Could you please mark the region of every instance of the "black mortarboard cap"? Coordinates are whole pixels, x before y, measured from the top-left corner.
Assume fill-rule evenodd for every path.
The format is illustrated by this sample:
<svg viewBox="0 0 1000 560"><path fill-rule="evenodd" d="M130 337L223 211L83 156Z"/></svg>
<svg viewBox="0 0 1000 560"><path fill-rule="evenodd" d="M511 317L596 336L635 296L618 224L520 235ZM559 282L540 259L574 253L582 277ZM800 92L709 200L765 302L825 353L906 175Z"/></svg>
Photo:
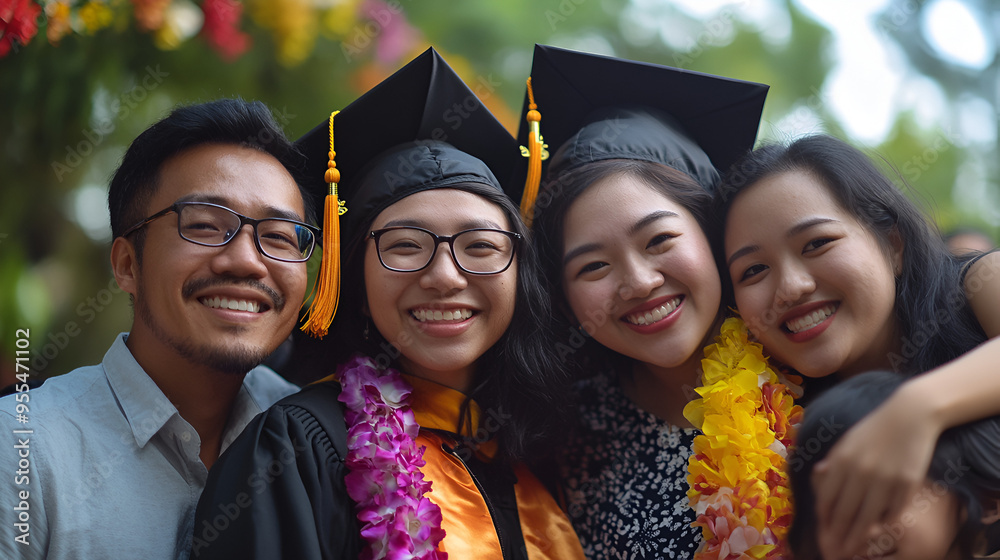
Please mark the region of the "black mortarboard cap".
<svg viewBox="0 0 1000 560"><path fill-rule="evenodd" d="M295 142L306 157L303 184L319 201L328 200L330 176L325 176L332 159L338 172L332 176L337 185L336 200L344 210L331 210L328 201L324 227L324 251L322 269L317 283L318 291L305 326L312 333L322 336L334 316L339 288L340 238L351 239L380 212L393 203L416 192L464 183L479 183L504 191L497 177L508 179L517 160L517 147L514 139L434 49L430 48L412 61L332 117L332 132L329 118ZM317 305L328 305L332 296L332 310L317 312Z"/></svg>
<svg viewBox="0 0 1000 560"><path fill-rule="evenodd" d="M540 127L543 140L552 155L547 163L549 174L590 162L608 159L637 159L662 163L689 174L707 189L712 189L718 181L718 169L725 169L754 145L768 85L759 84L659 65L578 52L544 45L535 45L530 84L541 120ZM518 138L522 145L528 145L529 127L522 123ZM528 114L532 99L526 96L523 114ZM526 165L522 163L520 176L524 178Z"/></svg>

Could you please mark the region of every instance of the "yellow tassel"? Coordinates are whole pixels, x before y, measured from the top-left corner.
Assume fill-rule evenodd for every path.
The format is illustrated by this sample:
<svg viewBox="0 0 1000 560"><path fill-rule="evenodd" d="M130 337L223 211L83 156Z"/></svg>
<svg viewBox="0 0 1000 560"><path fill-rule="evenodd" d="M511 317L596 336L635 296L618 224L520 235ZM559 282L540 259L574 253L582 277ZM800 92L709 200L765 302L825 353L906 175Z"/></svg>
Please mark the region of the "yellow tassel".
<svg viewBox="0 0 1000 560"><path fill-rule="evenodd" d="M336 313L339 301L340 281L340 239L339 216L347 212L345 202L338 199L337 187L341 177L335 162L333 123L338 111L331 113L329 122L330 146L328 168L325 173L325 179L329 186L329 192L325 199L323 227L323 245L320 271L313 290L315 294L301 329L312 336L321 338L326 335Z"/></svg>
<svg viewBox="0 0 1000 560"><path fill-rule="evenodd" d="M540 124L541 116L534 99L530 76L527 80L527 91L529 98L529 110L526 116L526 121L530 123L530 127L527 150L522 147L522 155L529 157L528 168L525 186L520 206L521 215L526 224L530 227L533 217L533 209L537 196L541 178L542 161L549 155L540 132Z"/></svg>

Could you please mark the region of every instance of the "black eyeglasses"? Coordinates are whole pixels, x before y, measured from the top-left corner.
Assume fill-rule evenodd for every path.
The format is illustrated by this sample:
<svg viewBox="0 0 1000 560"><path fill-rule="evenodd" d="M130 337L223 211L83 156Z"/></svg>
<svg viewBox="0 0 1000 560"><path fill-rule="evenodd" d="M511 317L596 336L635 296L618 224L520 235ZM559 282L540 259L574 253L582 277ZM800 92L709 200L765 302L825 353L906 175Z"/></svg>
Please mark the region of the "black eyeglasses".
<svg viewBox="0 0 1000 560"><path fill-rule="evenodd" d="M386 269L398 272L414 272L424 269L432 262L439 244L448 242L454 262L461 270L469 274L482 275L496 274L504 271L512 264L517 244L521 238L519 234L502 230L481 228L462 231L450 236L440 236L423 228L413 227L392 227L373 231L369 234L375 241L380 262Z"/></svg>
<svg viewBox="0 0 1000 560"><path fill-rule="evenodd" d="M252 219L221 205L202 202L178 202L154 214L129 228L121 236L127 236L156 219L172 212L178 215L177 225L180 238L195 244L212 247L222 246L230 242L245 225L249 224L255 229L254 241L258 251L269 258L284 262L305 262L312 255L320 229L305 223L283 218Z"/></svg>

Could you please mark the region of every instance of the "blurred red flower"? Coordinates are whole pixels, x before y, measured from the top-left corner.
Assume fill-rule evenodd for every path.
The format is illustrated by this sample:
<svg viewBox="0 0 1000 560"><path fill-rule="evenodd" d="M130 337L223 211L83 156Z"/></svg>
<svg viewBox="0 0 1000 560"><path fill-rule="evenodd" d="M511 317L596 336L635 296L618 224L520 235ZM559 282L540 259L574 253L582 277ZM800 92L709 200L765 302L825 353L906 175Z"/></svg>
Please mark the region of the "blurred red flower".
<svg viewBox="0 0 1000 560"><path fill-rule="evenodd" d="M242 13L243 5L235 0L205 0L201 7L204 13L204 21L202 32L210 45L227 61L235 60L249 48L250 42L249 35L239 30L238 26Z"/></svg>
<svg viewBox="0 0 1000 560"><path fill-rule="evenodd" d="M38 28L37 18L41 12L41 6L30 0L0 0L0 57L6 56L15 46L26 45L37 34Z"/></svg>

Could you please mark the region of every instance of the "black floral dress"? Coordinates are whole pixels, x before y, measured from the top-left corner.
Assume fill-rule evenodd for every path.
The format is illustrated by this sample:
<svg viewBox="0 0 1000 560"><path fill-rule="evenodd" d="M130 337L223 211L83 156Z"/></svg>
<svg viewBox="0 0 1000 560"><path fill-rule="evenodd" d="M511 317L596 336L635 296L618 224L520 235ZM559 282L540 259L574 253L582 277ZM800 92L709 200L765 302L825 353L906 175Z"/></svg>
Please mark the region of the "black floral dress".
<svg viewBox="0 0 1000 560"><path fill-rule="evenodd" d="M580 401L578 429L570 438L561 467L570 516L588 559L625 559L692 558L701 540L699 529L691 527L694 517L687 500L687 465L697 430L679 428L640 409L626 397L615 379L607 375L599 375L577 385Z"/></svg>

